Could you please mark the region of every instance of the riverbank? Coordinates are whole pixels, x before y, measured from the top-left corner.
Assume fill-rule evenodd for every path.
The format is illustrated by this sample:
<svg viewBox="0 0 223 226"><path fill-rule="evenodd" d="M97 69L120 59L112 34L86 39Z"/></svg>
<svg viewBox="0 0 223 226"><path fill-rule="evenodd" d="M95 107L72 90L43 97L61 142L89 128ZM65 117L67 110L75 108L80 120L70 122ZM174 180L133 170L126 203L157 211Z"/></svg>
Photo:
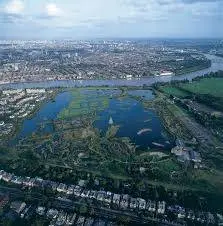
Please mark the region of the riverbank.
<svg viewBox="0 0 223 226"><path fill-rule="evenodd" d="M161 82L168 82L176 80L184 80L186 79L191 80L194 78L208 74L212 72L217 72L215 71L223 70L223 58L212 55L206 55L207 58L211 60L211 67L194 72L184 74L176 76L156 76L152 77L132 79L127 80L127 79L102 80L69 80L49 81L45 81L16 83L5 84L1 84L0 86L0 90L6 89L35 88L45 88L68 87L82 87L95 86L99 87L106 86L114 87L129 86L137 86L137 87L145 85L150 86L156 83Z"/></svg>

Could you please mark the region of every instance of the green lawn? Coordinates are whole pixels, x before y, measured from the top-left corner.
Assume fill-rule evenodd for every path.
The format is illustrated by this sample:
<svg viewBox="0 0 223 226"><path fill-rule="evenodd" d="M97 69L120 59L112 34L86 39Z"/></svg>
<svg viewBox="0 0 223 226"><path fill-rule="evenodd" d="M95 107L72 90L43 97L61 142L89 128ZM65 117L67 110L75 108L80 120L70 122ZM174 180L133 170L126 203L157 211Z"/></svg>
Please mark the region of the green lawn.
<svg viewBox="0 0 223 226"><path fill-rule="evenodd" d="M191 92L195 93L204 94L208 94L215 97L223 97L223 78L204 78L199 81L195 81L191 83L181 85L182 88Z"/></svg>
<svg viewBox="0 0 223 226"><path fill-rule="evenodd" d="M223 78L202 78L202 79L198 81L194 81L191 83L184 83L180 84L180 87L185 90L185 91L185 92L177 87L178 86L170 85L165 85L160 87L161 90L165 93L169 95L171 95L179 97L183 97L188 96L188 94L186 91L187 91L197 94L208 94L214 97L222 97L223 99Z"/></svg>

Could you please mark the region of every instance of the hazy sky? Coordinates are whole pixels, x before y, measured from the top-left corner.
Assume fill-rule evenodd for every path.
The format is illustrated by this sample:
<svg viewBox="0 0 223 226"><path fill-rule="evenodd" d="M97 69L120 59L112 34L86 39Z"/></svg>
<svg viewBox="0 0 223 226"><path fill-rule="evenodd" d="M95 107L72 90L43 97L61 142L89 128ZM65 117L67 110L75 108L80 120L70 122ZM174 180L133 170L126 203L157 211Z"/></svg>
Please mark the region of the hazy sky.
<svg viewBox="0 0 223 226"><path fill-rule="evenodd" d="M0 38L41 38L45 39L72 38L121 37L223 37L223 0L0 0Z"/></svg>

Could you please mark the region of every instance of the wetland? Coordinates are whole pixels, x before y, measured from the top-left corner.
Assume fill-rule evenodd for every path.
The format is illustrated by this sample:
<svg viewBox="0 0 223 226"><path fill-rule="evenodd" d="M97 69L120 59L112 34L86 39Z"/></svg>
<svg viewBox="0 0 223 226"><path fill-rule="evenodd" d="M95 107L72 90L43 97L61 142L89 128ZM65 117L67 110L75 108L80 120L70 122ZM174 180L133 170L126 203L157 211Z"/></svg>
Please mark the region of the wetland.
<svg viewBox="0 0 223 226"><path fill-rule="evenodd" d="M139 87L84 87L62 89L55 96L55 98L43 103L33 116L24 120L14 139L9 139L10 147L1 147L1 165L4 170L26 176L36 176L60 182L71 183L80 179L104 178L104 187L108 186L108 189L120 188L120 184L130 184L141 188L130 190L140 192L143 186L164 187L179 192L184 190L208 192L220 194L222 186L221 182L215 182L222 176L221 172L213 169L209 170L206 166L205 170L193 170L193 165L180 163L170 152L175 145L176 138L187 140L191 147L198 148L198 143L192 143L192 133L182 123L180 111L166 95L157 90L146 87L139 89Z"/></svg>
<svg viewBox="0 0 223 226"><path fill-rule="evenodd" d="M133 144L145 149L155 146L151 143L160 143L164 145L166 149L171 147L169 138L164 136L164 129L160 120L154 111L144 108L141 102L133 98L138 97L145 98L145 100L152 100L154 97L151 90L130 90L125 97L121 96L121 90L117 89L98 89L80 88L78 89L70 89L58 94L53 101L51 101L43 105L33 118L24 121L15 139L18 143L22 139L30 136L41 131L42 134L46 134L53 133L55 128L54 123L56 121L68 121L84 115L91 117L91 121L94 128L99 130L102 135L106 133L109 127L109 119L112 117L114 125L119 127L116 136L119 137L128 137ZM139 131L145 129L147 132L138 134Z"/></svg>

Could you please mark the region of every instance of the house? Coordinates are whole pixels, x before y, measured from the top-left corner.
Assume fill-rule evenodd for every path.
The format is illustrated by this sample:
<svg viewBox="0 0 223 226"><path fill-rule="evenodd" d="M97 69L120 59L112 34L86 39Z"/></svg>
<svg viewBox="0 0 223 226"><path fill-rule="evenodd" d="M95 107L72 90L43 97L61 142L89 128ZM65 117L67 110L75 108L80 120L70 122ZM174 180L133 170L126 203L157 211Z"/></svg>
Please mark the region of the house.
<svg viewBox="0 0 223 226"><path fill-rule="evenodd" d="M94 222L94 219L92 218L87 218L85 222L84 226L92 226Z"/></svg>
<svg viewBox="0 0 223 226"><path fill-rule="evenodd" d="M111 203L112 199L112 193L108 191L105 196L104 201L108 203Z"/></svg>
<svg viewBox="0 0 223 226"><path fill-rule="evenodd" d="M74 225L74 224L77 214L75 213L71 214L68 214L67 217L65 224L66 225Z"/></svg>
<svg viewBox="0 0 223 226"><path fill-rule="evenodd" d="M207 222L209 224L215 225L213 224L217 223L215 222L215 218L213 214L209 212L206 214Z"/></svg>
<svg viewBox="0 0 223 226"><path fill-rule="evenodd" d="M10 206L10 208L14 210L15 212L19 214L23 211L26 206L26 203L24 202L18 201L14 201L16 202L12 202Z"/></svg>
<svg viewBox="0 0 223 226"><path fill-rule="evenodd" d="M99 191L97 194L97 200L100 201L104 201L105 195L106 197L106 192L104 191Z"/></svg>
<svg viewBox="0 0 223 226"><path fill-rule="evenodd" d="M61 182L57 188L58 193L59 192L63 192L66 193L67 191L67 186L64 184L62 183Z"/></svg>
<svg viewBox="0 0 223 226"><path fill-rule="evenodd" d="M87 198L88 196L89 198L90 191L88 190L83 190L82 194L81 192L81 197Z"/></svg>
<svg viewBox="0 0 223 226"><path fill-rule="evenodd" d="M138 202L136 198L131 198L130 201L130 209L136 209L138 206Z"/></svg>
<svg viewBox="0 0 223 226"><path fill-rule="evenodd" d="M50 180L50 185L53 191L56 191L58 186L58 183L51 181Z"/></svg>
<svg viewBox="0 0 223 226"><path fill-rule="evenodd" d="M54 209L49 209L46 214L48 218L52 219L56 219L58 215L58 210Z"/></svg>
<svg viewBox="0 0 223 226"><path fill-rule="evenodd" d="M72 195L74 191L75 187L74 185L70 185L67 190L67 194L70 195Z"/></svg>
<svg viewBox="0 0 223 226"><path fill-rule="evenodd" d="M171 153L175 155L176 156L178 161L183 162L190 161L190 156L188 151L189 150L184 147L177 146L173 148L172 147Z"/></svg>
<svg viewBox="0 0 223 226"><path fill-rule="evenodd" d="M124 209L127 209L129 204L129 195L126 194L122 196L122 199L120 203L120 207Z"/></svg>
<svg viewBox="0 0 223 226"><path fill-rule="evenodd" d="M79 216L79 218L77 220L76 225L79 226L83 226L85 221L85 217L81 216Z"/></svg>
<svg viewBox="0 0 223 226"><path fill-rule="evenodd" d="M139 204L139 209L141 210L145 210L146 206L146 201L144 199L138 198L137 199L137 200Z"/></svg>
<svg viewBox="0 0 223 226"><path fill-rule="evenodd" d="M74 193L75 196L80 196L82 192L82 188L80 186L76 186L73 193Z"/></svg>
<svg viewBox="0 0 223 226"><path fill-rule="evenodd" d="M93 190L91 190L89 196L90 199L96 199L97 195L97 192Z"/></svg>
<svg viewBox="0 0 223 226"><path fill-rule="evenodd" d="M66 220L67 214L65 212L61 211L62 212L59 212L56 222L56 225L60 226L58 225L64 225Z"/></svg>
<svg viewBox="0 0 223 226"><path fill-rule="evenodd" d="M2 174L2 180L6 182L7 182L11 181L13 174L5 172Z"/></svg>
<svg viewBox="0 0 223 226"><path fill-rule="evenodd" d="M165 213L166 203L165 201L161 201L161 203L159 200L158 204L157 213L162 214L164 214Z"/></svg>
<svg viewBox="0 0 223 226"><path fill-rule="evenodd" d="M195 219L195 215L193 211L191 210L189 210L187 214L187 219L195 220L193 219Z"/></svg>
<svg viewBox="0 0 223 226"><path fill-rule="evenodd" d="M3 175L5 172L6 171L0 170L0 181L2 179Z"/></svg>
<svg viewBox="0 0 223 226"><path fill-rule="evenodd" d="M190 153L189 151L191 161L193 161L195 163L201 163L202 160L201 157L200 153L196 152L197 151L190 150Z"/></svg>
<svg viewBox="0 0 223 226"><path fill-rule="evenodd" d="M180 219L182 219L186 217L186 212L185 208L178 205L174 205L172 206L168 206L168 211L173 213ZM191 216L190 216L191 218L193 213L192 211L187 212L189 213L191 212ZM188 217L187 217L189 219L193 219Z"/></svg>
<svg viewBox="0 0 223 226"><path fill-rule="evenodd" d="M28 217L31 213L32 211L29 212L29 211L31 207L31 205L27 206L26 206L24 210L21 212L20 217L23 218L25 217L23 216L27 216Z"/></svg>
<svg viewBox="0 0 223 226"><path fill-rule="evenodd" d="M29 177L25 177L23 180L23 185L27 186L31 186L29 185L33 182L30 182L31 178Z"/></svg>
<svg viewBox="0 0 223 226"><path fill-rule="evenodd" d="M34 185L32 186L39 187L43 186L44 182L43 184L44 180L41 178L36 177L34 183L32 184Z"/></svg>
<svg viewBox="0 0 223 226"><path fill-rule="evenodd" d="M120 201L121 197L119 194L114 194L113 197L113 203L118 206L119 206Z"/></svg>
<svg viewBox="0 0 223 226"><path fill-rule="evenodd" d="M198 212L196 216L198 217L195 219L199 222L203 223L207 220L206 219L203 212Z"/></svg>
<svg viewBox="0 0 223 226"><path fill-rule="evenodd" d="M20 185L23 183L23 178L22 177L14 176L13 176L11 180L11 182L15 184Z"/></svg>
<svg viewBox="0 0 223 226"><path fill-rule="evenodd" d="M33 187L35 183L35 178L31 178L28 184L29 187Z"/></svg>
<svg viewBox="0 0 223 226"><path fill-rule="evenodd" d="M182 219L186 217L185 209L184 208L182 209L178 212L177 217L180 219Z"/></svg>
<svg viewBox="0 0 223 226"><path fill-rule="evenodd" d="M156 205L155 201L148 200L147 204L147 208L149 212L155 212L156 210Z"/></svg>
<svg viewBox="0 0 223 226"><path fill-rule="evenodd" d="M38 206L36 210L36 213L41 216L43 216L45 213L46 208L41 206Z"/></svg>

